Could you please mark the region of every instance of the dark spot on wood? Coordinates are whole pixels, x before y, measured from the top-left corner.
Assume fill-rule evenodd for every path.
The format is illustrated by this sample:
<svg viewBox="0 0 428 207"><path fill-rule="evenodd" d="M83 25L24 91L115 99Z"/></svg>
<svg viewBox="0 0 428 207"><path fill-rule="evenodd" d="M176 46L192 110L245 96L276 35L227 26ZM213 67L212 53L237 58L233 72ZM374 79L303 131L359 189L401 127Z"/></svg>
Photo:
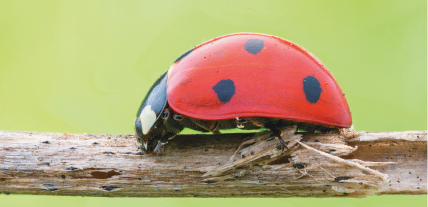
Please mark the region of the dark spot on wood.
<svg viewBox="0 0 428 207"><path fill-rule="evenodd" d="M68 168L67 169L67 170L74 171L75 171L79 169L74 167L70 167Z"/></svg>
<svg viewBox="0 0 428 207"><path fill-rule="evenodd" d="M271 141L275 139L275 136L274 135L270 135L266 141Z"/></svg>
<svg viewBox="0 0 428 207"><path fill-rule="evenodd" d="M99 179L107 179L112 177L116 175L120 175L122 174L113 170L110 171L106 172L99 171L95 171L91 172L91 174L94 178Z"/></svg>
<svg viewBox="0 0 428 207"><path fill-rule="evenodd" d="M72 150L78 149L75 147L70 147L71 151Z"/></svg>
<svg viewBox="0 0 428 207"><path fill-rule="evenodd" d="M114 155L116 153L110 152L104 152L104 154L109 155Z"/></svg>
<svg viewBox="0 0 428 207"><path fill-rule="evenodd" d="M349 195L351 193L342 193L345 195Z"/></svg>
<svg viewBox="0 0 428 207"><path fill-rule="evenodd" d="M3 182L7 179L5 178L0 178L0 181Z"/></svg>
<svg viewBox="0 0 428 207"><path fill-rule="evenodd" d="M347 176L342 176L340 177L336 177L335 180L337 182L339 182L343 180L347 180L350 178Z"/></svg>
<svg viewBox="0 0 428 207"><path fill-rule="evenodd" d="M239 173L233 173L232 176L236 179L240 177Z"/></svg>
<svg viewBox="0 0 428 207"><path fill-rule="evenodd" d="M138 180L142 180L142 178L138 178Z"/></svg>
<svg viewBox="0 0 428 207"><path fill-rule="evenodd" d="M307 164L303 163L296 163L292 165L294 166L293 167L297 169L301 169L305 168L305 165Z"/></svg>
<svg viewBox="0 0 428 207"><path fill-rule="evenodd" d="M281 144L278 144L276 147L277 150L281 150L282 148Z"/></svg>
<svg viewBox="0 0 428 207"><path fill-rule="evenodd" d="M144 155L144 153L140 152L139 152L135 155Z"/></svg>
<svg viewBox="0 0 428 207"><path fill-rule="evenodd" d="M129 152L125 152L124 154L127 155L131 155L133 153Z"/></svg>
<svg viewBox="0 0 428 207"><path fill-rule="evenodd" d="M91 143L94 145L98 145L100 143L95 142Z"/></svg>
<svg viewBox="0 0 428 207"><path fill-rule="evenodd" d="M209 184L215 183L215 181L211 180L205 180L204 183Z"/></svg>
<svg viewBox="0 0 428 207"><path fill-rule="evenodd" d="M187 166L184 166L183 169L187 169Z"/></svg>
<svg viewBox="0 0 428 207"><path fill-rule="evenodd" d="M330 153L336 151L335 149L328 149L327 152Z"/></svg>
<svg viewBox="0 0 428 207"><path fill-rule="evenodd" d="M361 182L358 184L363 185L363 183Z"/></svg>
<svg viewBox="0 0 428 207"><path fill-rule="evenodd" d="M318 139L313 142L320 142Z"/></svg>
<svg viewBox="0 0 428 207"><path fill-rule="evenodd" d="M262 182L264 181L259 180L256 182L260 184L265 182Z"/></svg>
<svg viewBox="0 0 428 207"><path fill-rule="evenodd" d="M291 156L287 155L285 156L284 156L277 160L273 161L267 164L271 165L275 165L284 164L290 163Z"/></svg>
<svg viewBox="0 0 428 207"><path fill-rule="evenodd" d="M107 191L111 191L115 189L116 189L120 188L116 186L102 186L103 189Z"/></svg>
<svg viewBox="0 0 428 207"><path fill-rule="evenodd" d="M57 188L52 188L56 185L55 184L47 183L49 184L44 184L42 185L44 189L50 191L55 191L59 189Z"/></svg>
<svg viewBox="0 0 428 207"><path fill-rule="evenodd" d="M44 144L52 144L48 141L43 141L45 142L41 142Z"/></svg>
<svg viewBox="0 0 428 207"><path fill-rule="evenodd" d="M50 166L50 163L46 162L42 162L44 163L39 163L38 166Z"/></svg>
<svg viewBox="0 0 428 207"><path fill-rule="evenodd" d="M64 179L67 177L65 175L61 175L61 178Z"/></svg>

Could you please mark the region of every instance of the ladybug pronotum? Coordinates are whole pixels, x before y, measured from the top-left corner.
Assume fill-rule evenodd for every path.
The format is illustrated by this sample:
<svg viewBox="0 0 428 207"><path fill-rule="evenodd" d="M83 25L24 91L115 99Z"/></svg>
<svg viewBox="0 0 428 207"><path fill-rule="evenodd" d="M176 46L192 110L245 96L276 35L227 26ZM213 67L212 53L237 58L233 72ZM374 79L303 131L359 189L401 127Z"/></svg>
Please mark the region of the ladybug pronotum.
<svg viewBox="0 0 428 207"><path fill-rule="evenodd" d="M272 131L274 137L278 139L283 147L285 146L278 128L290 125L297 125L299 129L311 132L315 130L328 131L340 128L348 128L353 124L348 104L340 87L326 67L312 54L297 44L281 38L264 34L246 33L238 33L218 37L197 46L180 56L160 78L155 82L142 102L135 120L135 129L143 153L150 149L158 153L161 147L186 127L197 131L219 133L223 129L239 128L244 129L255 129L266 128Z"/></svg>

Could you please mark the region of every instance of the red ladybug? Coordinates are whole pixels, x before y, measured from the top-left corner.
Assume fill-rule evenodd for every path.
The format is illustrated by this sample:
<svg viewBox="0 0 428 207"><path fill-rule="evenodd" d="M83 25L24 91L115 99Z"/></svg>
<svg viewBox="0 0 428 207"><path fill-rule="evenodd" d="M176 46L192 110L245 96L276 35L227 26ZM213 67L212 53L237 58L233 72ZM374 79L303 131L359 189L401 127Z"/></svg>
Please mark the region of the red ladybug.
<svg viewBox="0 0 428 207"><path fill-rule="evenodd" d="M135 120L136 132L143 153L153 148L156 153L167 141L175 136L185 127L204 132L210 132L219 133L219 130L232 128L251 129L268 128L284 147L278 128L290 125L298 125L299 129L310 131L318 130L327 131L333 129L349 127L353 124L349 107L342 91L330 72L315 56L297 44L281 38L269 35L250 33L238 33L218 37L197 46L180 56L170 67L168 71L159 78L151 88L140 106ZM157 145L150 144L157 140Z"/></svg>

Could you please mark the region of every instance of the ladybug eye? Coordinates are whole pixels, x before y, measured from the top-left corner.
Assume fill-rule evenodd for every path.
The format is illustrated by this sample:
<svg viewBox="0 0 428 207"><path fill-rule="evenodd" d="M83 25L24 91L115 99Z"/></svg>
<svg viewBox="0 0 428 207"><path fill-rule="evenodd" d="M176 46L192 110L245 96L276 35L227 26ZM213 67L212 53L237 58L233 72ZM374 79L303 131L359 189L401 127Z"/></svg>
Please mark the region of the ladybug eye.
<svg viewBox="0 0 428 207"><path fill-rule="evenodd" d="M179 114L175 114L174 117L174 118L176 121L180 121L184 118Z"/></svg>
<svg viewBox="0 0 428 207"><path fill-rule="evenodd" d="M169 112L170 111L166 110L162 113L162 118L165 119L167 119L169 116Z"/></svg>
<svg viewBox="0 0 428 207"><path fill-rule="evenodd" d="M245 119L237 119L237 123L244 124L242 123L246 123L249 121Z"/></svg>

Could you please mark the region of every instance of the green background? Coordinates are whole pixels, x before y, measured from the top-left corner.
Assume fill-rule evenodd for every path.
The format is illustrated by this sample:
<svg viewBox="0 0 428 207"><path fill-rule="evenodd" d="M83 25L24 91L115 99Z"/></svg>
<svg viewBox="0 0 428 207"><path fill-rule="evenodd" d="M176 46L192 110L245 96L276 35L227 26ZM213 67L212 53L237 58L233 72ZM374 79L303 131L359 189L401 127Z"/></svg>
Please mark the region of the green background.
<svg viewBox="0 0 428 207"><path fill-rule="evenodd" d="M423 0L401 1L384 0L354 1L294 1L255 1L251 0L207 1L90 1L86 0L52 1L32 1L2 0L0 4L0 130L83 133L101 133L124 134L133 133L133 121L140 102L151 85L169 66L180 55L192 47L217 36L239 32L253 32L270 34L290 40L309 50L327 66L346 94L352 112L355 131L382 131L427 130L427 2ZM427 195L415 196L403 195L373 196L363 199L322 198L251 199L149 198L97 198L7 195L1 194L0 198L1 206L81 206L101 205L106 206L217 206L221 205L272 206L427 206Z"/></svg>

